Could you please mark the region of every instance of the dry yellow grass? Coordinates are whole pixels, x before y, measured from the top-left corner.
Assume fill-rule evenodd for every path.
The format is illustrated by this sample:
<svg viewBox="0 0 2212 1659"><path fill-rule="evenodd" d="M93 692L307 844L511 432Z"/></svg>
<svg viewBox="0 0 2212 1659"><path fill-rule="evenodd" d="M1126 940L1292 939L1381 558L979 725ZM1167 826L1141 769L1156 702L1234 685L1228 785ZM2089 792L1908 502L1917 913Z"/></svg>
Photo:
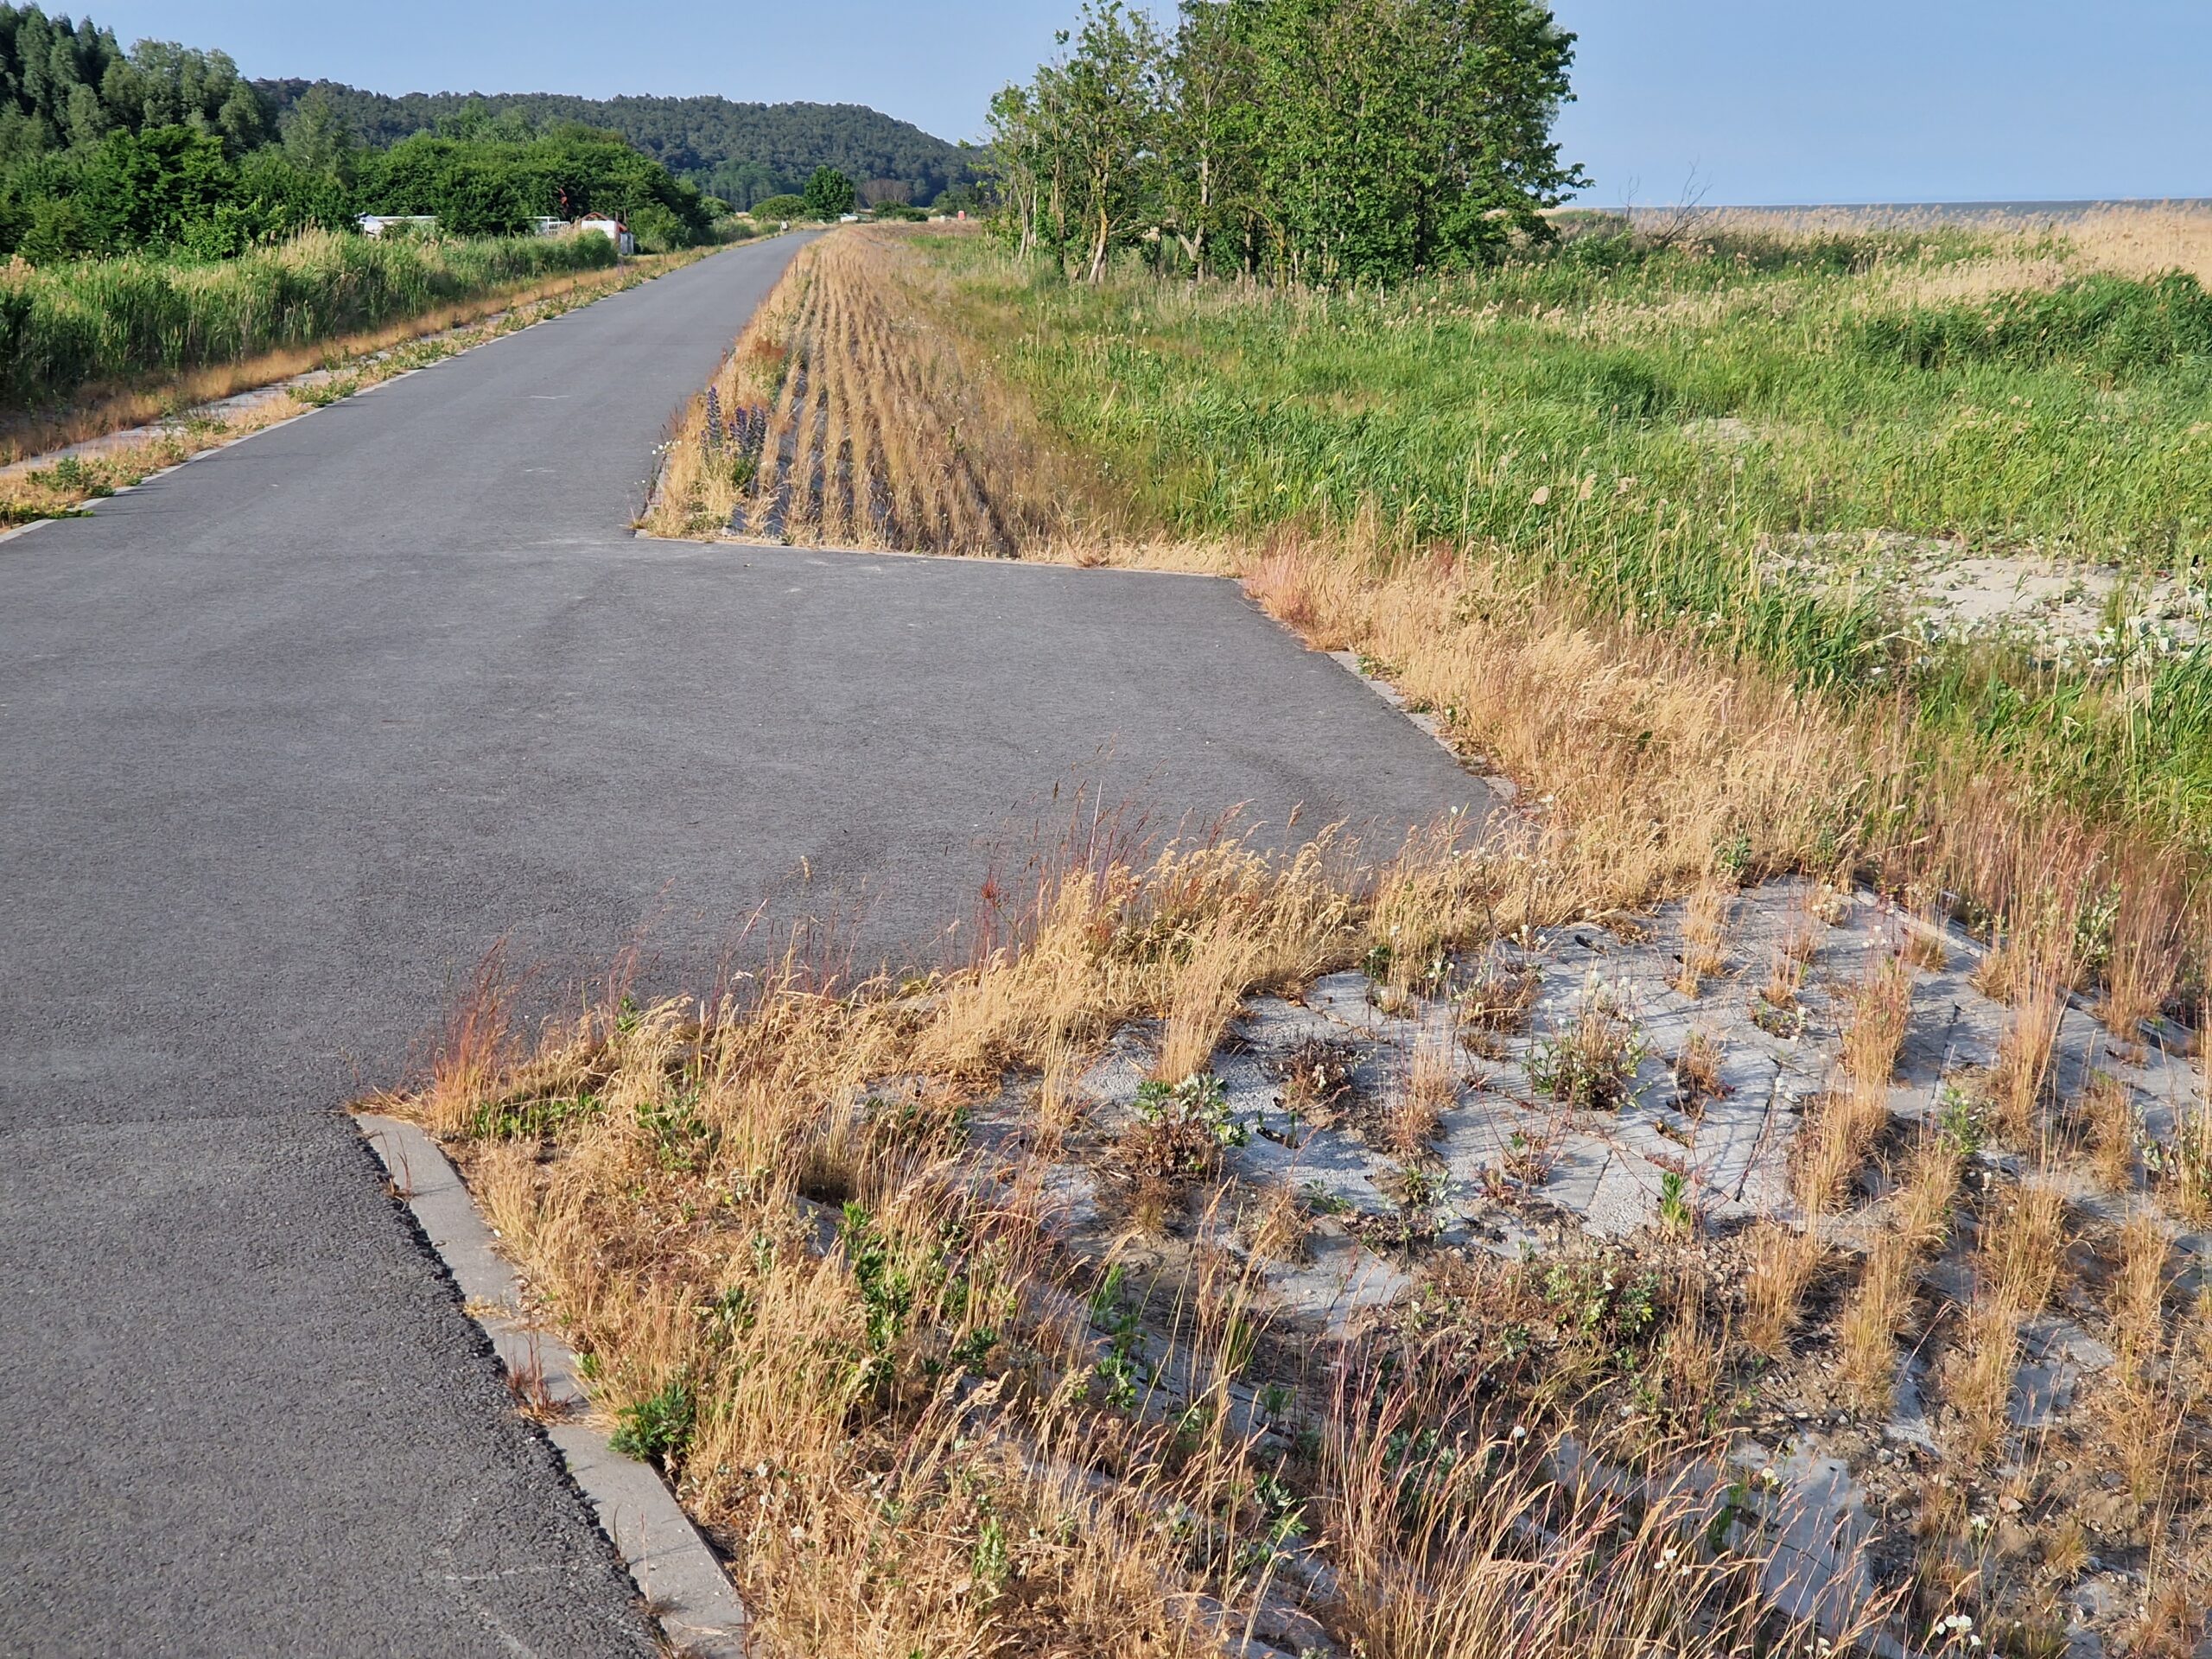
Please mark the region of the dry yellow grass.
<svg viewBox="0 0 2212 1659"><path fill-rule="evenodd" d="M1912 1334L1921 1272L1948 1236L1951 1209L1956 1199L1963 1159L1954 1144L1931 1136L1922 1144L1907 1179L1891 1201L1888 1224L1877 1235L1857 1282L1837 1321L1846 1378L1863 1408L1885 1411L1892 1398L1900 1338Z"/></svg>
<svg viewBox="0 0 2212 1659"><path fill-rule="evenodd" d="M1950 1364L1949 1396L1960 1416L1955 1450L1969 1465L1986 1460L2003 1443L2019 1356L2018 1330L2023 1320L2040 1312L2048 1302L2067 1242L2063 1198L2055 1189L2043 1184L2020 1186L1983 1218L1981 1240L1974 1260L1974 1294L1961 1313L1961 1337Z"/></svg>
<svg viewBox="0 0 2212 1659"><path fill-rule="evenodd" d="M1305 1255L1311 1223L1304 1205L1293 1185L1279 1182L1264 1190L1250 1215L1247 1230L1250 1248L1255 1258L1263 1262L1298 1261Z"/></svg>
<svg viewBox="0 0 2212 1659"><path fill-rule="evenodd" d="M1736 901L1734 883L1708 878L1698 886L1688 900L1683 924L1684 948L1676 988L1684 996L1696 997L1704 981L1725 971L1728 964L1727 934Z"/></svg>
<svg viewBox="0 0 2212 1659"><path fill-rule="evenodd" d="M1227 918L1198 938L1172 982L1155 1075L1163 1081L1176 1082L1209 1069L1226 1023L1236 1009L1258 969L1256 943L1235 918Z"/></svg>
<svg viewBox="0 0 2212 1659"><path fill-rule="evenodd" d="M2138 1121L2130 1090L2125 1083L2107 1072L2093 1072L2082 1091L2079 1107L2088 1123L2092 1167L2099 1181L2108 1190L2120 1192L2132 1187L2137 1154Z"/></svg>
<svg viewBox="0 0 2212 1659"><path fill-rule="evenodd" d="M1890 1083L1910 1022L1913 969L1906 958L1878 947L1869 953L1862 979L1845 994L1840 1059L1845 1082L1822 1097L1801 1134L1797 1168L1799 1197L1810 1214L1823 1213L1844 1194L1890 1120Z"/></svg>
<svg viewBox="0 0 2212 1659"><path fill-rule="evenodd" d="M511 1043L494 962L461 1005L422 1094L395 1104L450 1136L506 1246L598 1368L601 1402L668 1468L686 1503L729 1545L765 1652L852 1659L935 1655L1211 1654L1288 1592L1376 1656L1484 1656L1556 1641L1581 1652L1661 1641L1694 1659L1735 1651L1760 1613L1758 1550L1678 1556L1703 1524L1694 1487L1636 1503L1503 1428L1508 1402L1471 1401L1448 1352L1431 1367L1412 1351L1306 1405L1312 1453L1288 1460L1233 1414L1231 1389L1254 1351L1249 1270L1202 1250L1176 1296L1182 1392L1173 1409L1154 1413L1080 1311L1111 1288L1052 1241L1041 1166L1027 1136L969 1153L946 1109L995 1086L1007 1068L1044 1073L1036 1110L1064 1116L1070 1035L1111 1012L1218 1005L1217 987L1338 966L1408 928L1466 945L1537 899L1523 861L1421 838L1400 858L1321 880L1319 856L1274 865L1229 846L1168 852L1144 868L1079 869L1044 882L1020 941L912 996L874 987L834 995L789 964L741 1003L601 1007L520 1052ZM1399 1424L1448 1424L1478 1455L1435 1459L1415 1530L1406 1532ZM1679 1389L1709 1388L1727 1338L1707 1312L1669 1352ZM1304 1231L1294 1196L1278 1187L1255 1224L1267 1251L1295 1252ZM1312 1540L1325 1540L1333 1588L1306 1596L1289 1572ZM836 1248L810 1245L810 1205L843 1205ZM1192 968L1236 924L1245 943L1233 964ZM868 1086L887 1077L925 1079L890 1102L867 1102ZM1646 1454L1656 1474L1705 1454L1673 1444ZM1593 1597L1548 1594L1567 1578L1611 1586Z"/></svg>
<svg viewBox="0 0 2212 1659"><path fill-rule="evenodd" d="M2070 906L2063 914L2050 918L2016 936L2006 950L2006 981L2012 1015L1990 1077L1998 1129L2011 1145L2024 1149L2035 1145L2044 1128L2042 1108L2049 1093L2052 1058L2075 969L2074 955L2075 918Z"/></svg>
<svg viewBox="0 0 2212 1659"><path fill-rule="evenodd" d="M899 230L873 226L839 231L810 245L739 340L715 383L715 411L702 393L682 416L645 526L659 535L753 537L803 543L1007 556L1052 553L1080 560L1112 537L1116 515L1088 473L1040 435L1035 421L1008 387L970 366L954 335L914 324L923 303L912 290L931 273L899 253Z"/></svg>
<svg viewBox="0 0 2212 1659"><path fill-rule="evenodd" d="M1977 257L1930 264L1901 239L1892 256L1875 269L1893 292L1926 302L1979 298L1997 293L2051 287L2087 270L2146 279L2179 270L2212 285L2212 210L2193 202L2159 205L2115 204L2070 216L2037 219L2000 214L1934 216L1905 209L1725 209L1697 220L1696 235L1755 237L1782 242L1809 242L1893 228L1906 231L1954 227L1968 231L1990 245L1990 252Z"/></svg>
<svg viewBox="0 0 2212 1659"><path fill-rule="evenodd" d="M1404 1085L1389 1109L1388 1133L1391 1150L1401 1160L1412 1162L1430 1155L1431 1143L1441 1129L1445 1115L1456 1102L1459 1078L1456 1036L1418 1036L1412 1049Z"/></svg>
<svg viewBox="0 0 2212 1659"><path fill-rule="evenodd" d="M1769 1220L1758 1223L1752 1230L1748 1250L1750 1267L1745 1286L1747 1317L1744 1337L1756 1351L1777 1357L1784 1352L1801 1320L1805 1294L1827 1254L1816 1230Z"/></svg>

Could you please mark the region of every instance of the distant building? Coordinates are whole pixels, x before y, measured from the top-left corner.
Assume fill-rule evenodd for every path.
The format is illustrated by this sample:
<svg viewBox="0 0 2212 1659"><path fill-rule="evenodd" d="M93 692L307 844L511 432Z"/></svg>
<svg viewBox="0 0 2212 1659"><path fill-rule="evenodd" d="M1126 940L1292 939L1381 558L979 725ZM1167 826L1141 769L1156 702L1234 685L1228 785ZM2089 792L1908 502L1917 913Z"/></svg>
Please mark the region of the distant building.
<svg viewBox="0 0 2212 1659"><path fill-rule="evenodd" d="M381 237L389 230L397 230L404 233L429 234L435 232L437 224L435 215L392 215L364 213L359 217L358 225L362 233L371 237Z"/></svg>
<svg viewBox="0 0 2212 1659"><path fill-rule="evenodd" d="M543 238L556 236L563 233L569 229L568 221L556 214L535 217L531 221L535 235Z"/></svg>
<svg viewBox="0 0 2212 1659"><path fill-rule="evenodd" d="M620 220L601 214L587 214L576 220L575 227L577 233L596 233L604 235L615 244L619 251L626 256L635 252L635 238Z"/></svg>

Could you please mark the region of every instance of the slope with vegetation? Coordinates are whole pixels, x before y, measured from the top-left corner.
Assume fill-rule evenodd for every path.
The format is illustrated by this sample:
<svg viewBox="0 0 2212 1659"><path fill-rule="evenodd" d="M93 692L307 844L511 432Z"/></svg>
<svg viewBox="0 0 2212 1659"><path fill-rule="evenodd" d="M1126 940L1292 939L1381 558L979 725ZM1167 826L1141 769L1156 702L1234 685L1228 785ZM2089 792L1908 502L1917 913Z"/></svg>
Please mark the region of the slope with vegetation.
<svg viewBox="0 0 2212 1659"><path fill-rule="evenodd" d="M315 232L281 248L224 264L211 293L184 296L178 308L198 303L218 335L227 329L231 349L197 366L126 374L60 406L35 405L0 426L0 525L73 514L87 499L110 495L197 454L489 340L652 279L698 256L690 253L616 262L609 252L534 267L508 261L547 245L538 243L389 244ZM269 293L289 287L305 270L306 314L287 328L258 327ZM149 275L144 261L115 261L124 276ZM156 290L175 274L155 265L150 274ZM380 310L392 319L380 325L355 326ZM61 284L86 272L39 273Z"/></svg>
<svg viewBox="0 0 2212 1659"><path fill-rule="evenodd" d="M369 333L480 296L610 269L619 261L605 237L440 241L386 240L314 231L273 248L259 249L218 264L181 267L147 254L63 264L13 274L0 283L0 407L30 410L96 386L115 386L144 376L168 378L203 368L302 350L336 337Z"/></svg>
<svg viewBox="0 0 2212 1659"><path fill-rule="evenodd" d="M858 105L743 104L716 97L676 98L624 97L603 101L557 94L416 93L394 97L325 81L277 79L255 83L280 116L312 99L322 99L359 144L387 148L421 132L446 131L460 122L517 118L528 126L582 125L613 132L688 181L743 212L772 196L798 193L818 167L833 167L879 200L904 200L921 206L974 182L971 154L906 123Z"/></svg>

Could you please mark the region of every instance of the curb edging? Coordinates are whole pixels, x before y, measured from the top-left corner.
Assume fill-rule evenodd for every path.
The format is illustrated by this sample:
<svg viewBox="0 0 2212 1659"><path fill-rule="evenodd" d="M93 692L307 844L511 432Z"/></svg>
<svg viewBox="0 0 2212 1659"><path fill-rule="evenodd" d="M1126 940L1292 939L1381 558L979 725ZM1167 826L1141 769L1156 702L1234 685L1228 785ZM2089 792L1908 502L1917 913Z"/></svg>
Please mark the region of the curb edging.
<svg viewBox="0 0 2212 1659"><path fill-rule="evenodd" d="M550 1408L544 1431L592 1506L596 1522L625 1563L649 1610L676 1650L697 1659L747 1659L747 1611L712 1550L656 1471L613 1452L606 1429L582 1414L590 1405L575 1354L563 1340L526 1319L519 1281L493 1245L494 1236L453 1164L420 1128L401 1120L365 1112L353 1119L461 1293L466 1311L489 1338L518 1401Z"/></svg>

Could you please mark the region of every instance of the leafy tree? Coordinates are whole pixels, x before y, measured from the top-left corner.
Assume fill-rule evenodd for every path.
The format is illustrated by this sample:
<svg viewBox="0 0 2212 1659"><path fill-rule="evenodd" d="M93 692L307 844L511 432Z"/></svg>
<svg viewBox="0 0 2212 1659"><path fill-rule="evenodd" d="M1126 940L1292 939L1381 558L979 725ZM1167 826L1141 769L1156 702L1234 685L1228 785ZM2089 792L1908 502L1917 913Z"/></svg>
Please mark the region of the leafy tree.
<svg viewBox="0 0 2212 1659"><path fill-rule="evenodd" d="M284 111L278 123L283 153L301 170L346 181L352 178L358 142L327 90L317 87Z"/></svg>
<svg viewBox="0 0 2212 1659"><path fill-rule="evenodd" d="M226 155L234 158L264 143L274 130L257 93L239 78L234 62L223 52L194 50L169 41L143 41L103 72L100 100L115 124L133 131L180 125L219 138Z"/></svg>
<svg viewBox="0 0 2212 1659"><path fill-rule="evenodd" d="M1543 235L1539 210L1581 181L1576 170L1560 168L1549 130L1567 90L1573 37L1556 29L1547 7L1522 0L1274 0L1252 9L1250 35L1258 66L1256 147L1262 197L1295 275L1389 278L1494 255L1515 231Z"/></svg>
<svg viewBox="0 0 2212 1659"><path fill-rule="evenodd" d="M1160 148L1166 133L1166 48L1147 15L1114 0L1093 0L1086 8L1068 61L1039 73L1039 108L1065 156L1057 182L1065 204L1062 244L1079 251L1085 275L1094 283L1103 276L1109 253L1149 217L1156 222L1160 172Z"/></svg>
<svg viewBox="0 0 2212 1659"><path fill-rule="evenodd" d="M576 127L518 140L499 135L495 120L461 123L469 137L418 134L385 150L357 157L355 197L367 212L436 215L442 229L462 235L518 234L540 215L571 219L590 213L605 213L624 219L648 246L690 245L711 236L711 220L697 192L613 135Z"/></svg>
<svg viewBox="0 0 2212 1659"><path fill-rule="evenodd" d="M111 31L62 16L48 17L36 6L0 5L0 159L18 160L57 149L94 145L110 133L180 125L217 136L232 159L251 150L268 137L268 113L258 93L238 76L235 64L221 52L200 52L167 42L142 41L126 54Z"/></svg>
<svg viewBox="0 0 2212 1659"><path fill-rule="evenodd" d="M805 217L809 206L802 196L786 194L769 197L754 203L750 211L753 217L764 221L780 221Z"/></svg>
<svg viewBox="0 0 2212 1659"><path fill-rule="evenodd" d="M17 236L16 251L31 264L47 264L77 257L93 249L95 234L83 211L73 197L49 195L38 198L29 206L28 220Z"/></svg>
<svg viewBox="0 0 2212 1659"><path fill-rule="evenodd" d="M105 137L83 172L73 194L91 227L93 246L116 250L168 243L185 244L195 224L213 218L219 208L236 203L238 176L219 137L180 124L137 132L117 131ZM227 247L210 246L200 251L213 253L233 251Z"/></svg>
<svg viewBox="0 0 2212 1659"><path fill-rule="evenodd" d="M1250 232L1255 219L1259 116L1256 54L1240 29L1233 0L1190 0L1181 18L1167 72L1169 79L1162 136L1162 219L1195 272L1204 276L1224 245L1234 245L1243 264L1251 264Z"/></svg>
<svg viewBox="0 0 2212 1659"><path fill-rule="evenodd" d="M1541 212L1585 181L1579 169L1561 163L1551 130L1568 89L1573 41L1540 0L1187 0L1172 41L1115 0L1090 0L1069 53L993 102L994 170L1012 232L1024 247L1048 247L1072 269L1096 281L1116 247L1140 247L1163 264L1174 253L1197 275L1216 269L1268 270L1281 279L1391 278L1492 258L1516 236L1548 237Z"/></svg>
<svg viewBox="0 0 2212 1659"><path fill-rule="evenodd" d="M825 166L817 168L808 181L802 196L808 216L822 219L834 219L852 210L856 194L850 177L833 168Z"/></svg>
<svg viewBox="0 0 2212 1659"><path fill-rule="evenodd" d="M1020 253L1027 255L1038 250L1049 222L1056 251L1065 244L1065 212L1060 151L1046 128L1039 88L1008 85L991 99L988 119L995 139L986 163L1000 195L1007 223L1014 227Z"/></svg>

